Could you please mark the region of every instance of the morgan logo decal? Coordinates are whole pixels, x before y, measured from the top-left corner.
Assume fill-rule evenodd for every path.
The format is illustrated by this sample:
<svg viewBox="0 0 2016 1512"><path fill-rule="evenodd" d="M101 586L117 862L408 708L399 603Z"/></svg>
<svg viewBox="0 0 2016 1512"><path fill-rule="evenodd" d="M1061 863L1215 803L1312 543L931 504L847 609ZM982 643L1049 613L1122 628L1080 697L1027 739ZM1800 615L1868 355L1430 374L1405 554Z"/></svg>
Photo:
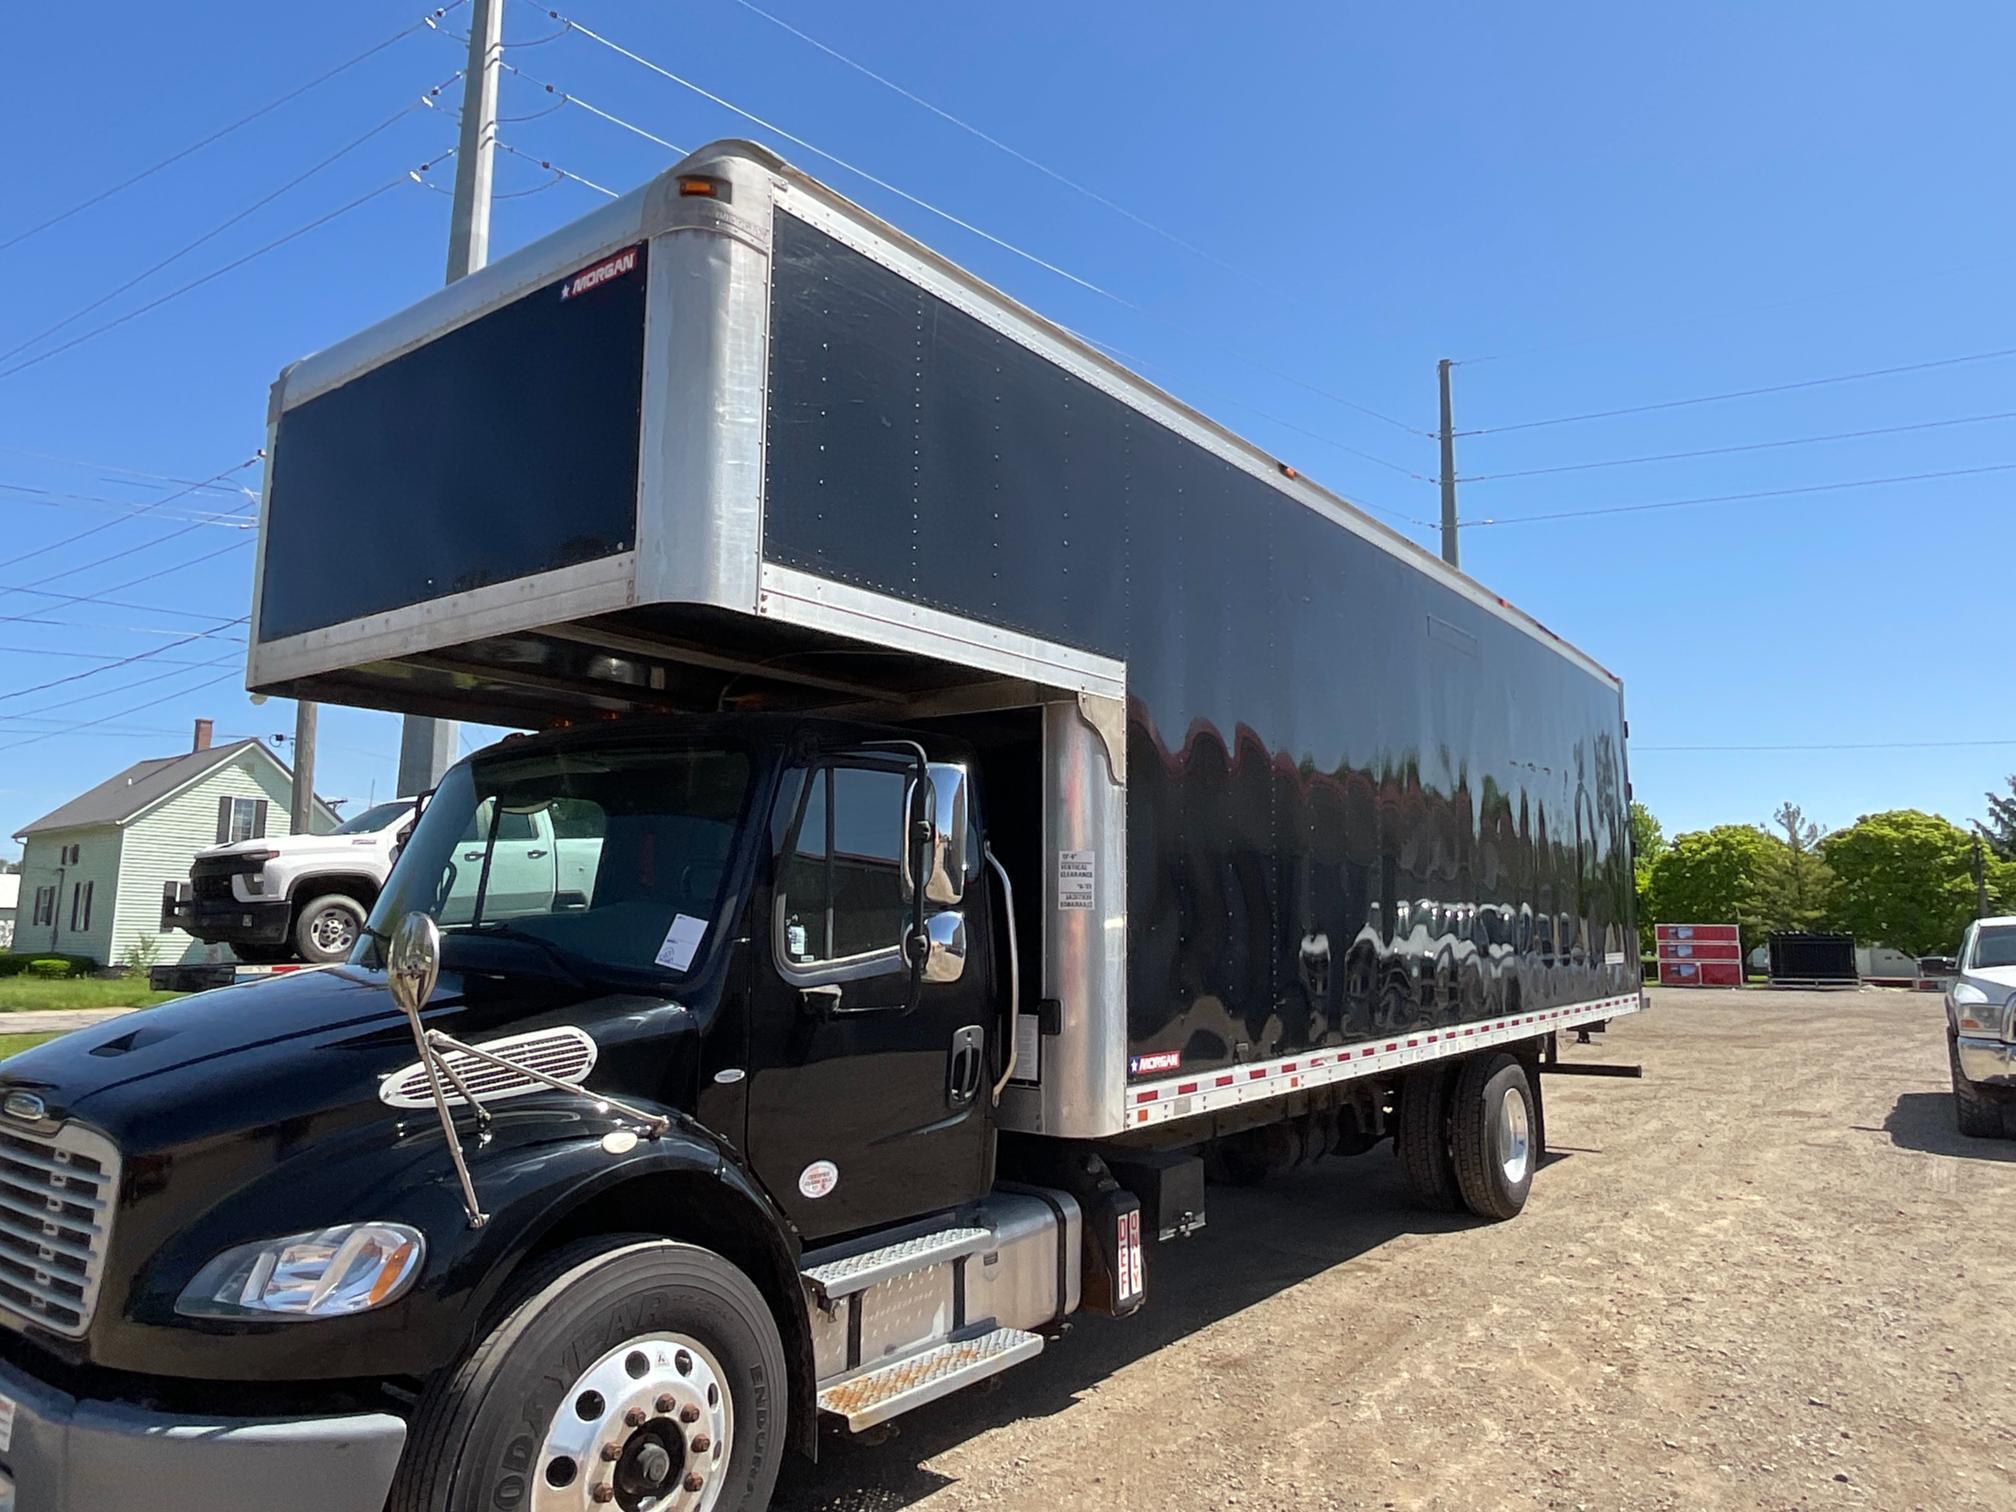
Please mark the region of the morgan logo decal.
<svg viewBox="0 0 2016 1512"><path fill-rule="evenodd" d="M603 284L633 271L637 266L640 247L632 246L576 274L561 285L560 294L563 301L575 298Z"/></svg>
<svg viewBox="0 0 2016 1512"><path fill-rule="evenodd" d="M804 1197L815 1200L828 1196L837 1186L839 1177L838 1169L831 1161L821 1160L808 1165L801 1174L798 1181L798 1189Z"/></svg>
<svg viewBox="0 0 2016 1512"><path fill-rule="evenodd" d="M1130 1057L1129 1075L1138 1075L1157 1072L1180 1070L1181 1051L1167 1051Z"/></svg>

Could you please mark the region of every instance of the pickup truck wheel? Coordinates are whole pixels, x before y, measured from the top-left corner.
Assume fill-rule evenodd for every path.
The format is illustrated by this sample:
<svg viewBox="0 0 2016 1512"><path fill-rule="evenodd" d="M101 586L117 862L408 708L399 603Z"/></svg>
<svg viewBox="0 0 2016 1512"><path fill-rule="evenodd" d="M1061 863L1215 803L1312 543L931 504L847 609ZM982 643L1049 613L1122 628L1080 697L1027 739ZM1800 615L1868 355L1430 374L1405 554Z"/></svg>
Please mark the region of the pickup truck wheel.
<svg viewBox="0 0 2016 1512"><path fill-rule="evenodd" d="M1516 1216L1527 1200L1538 1156L1537 1111L1526 1071L1513 1056L1502 1054L1466 1059L1457 1080L1451 1124L1451 1143L1457 1178L1465 1205L1480 1218L1503 1220Z"/></svg>
<svg viewBox="0 0 2016 1512"><path fill-rule="evenodd" d="M330 894L313 898L298 911L294 928L294 947L303 960L317 965L346 961L367 917L364 907L353 898L342 894Z"/></svg>
<svg viewBox="0 0 2016 1512"><path fill-rule="evenodd" d="M387 1512L488 1512L503 1506L534 1512L644 1512L758 1512L769 1505L784 1441L788 1364L769 1306L744 1274L712 1251L640 1234L589 1239L557 1251L525 1278L493 1325L460 1362L428 1383L415 1416Z"/></svg>
<svg viewBox="0 0 2016 1512"><path fill-rule="evenodd" d="M1960 1066L1955 1035L1947 1034L1950 1075L1957 1126L1961 1135L1977 1138L1993 1138L2006 1137L2003 1108L1982 1094L1979 1089L1964 1076Z"/></svg>
<svg viewBox="0 0 2016 1512"><path fill-rule="evenodd" d="M1401 1088L1396 1146L1411 1193L1419 1204L1436 1211L1458 1211L1463 1203L1450 1150L1448 1108L1454 1067L1433 1064L1413 1071Z"/></svg>

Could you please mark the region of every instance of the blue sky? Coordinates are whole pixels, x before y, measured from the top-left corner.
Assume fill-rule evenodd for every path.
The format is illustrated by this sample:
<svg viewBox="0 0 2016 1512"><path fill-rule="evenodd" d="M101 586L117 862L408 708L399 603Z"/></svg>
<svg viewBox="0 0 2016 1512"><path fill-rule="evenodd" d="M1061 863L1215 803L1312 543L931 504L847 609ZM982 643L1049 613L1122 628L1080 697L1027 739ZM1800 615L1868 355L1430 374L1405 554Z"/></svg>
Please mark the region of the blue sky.
<svg viewBox="0 0 2016 1512"><path fill-rule="evenodd" d="M1515 518L2016 464L2016 407L2016 359L1994 359L1573 424L1495 428L2015 348L2016 203L2007 192L2015 12L1997 5L1803 7L1421 7L1280 3L1228 12L1200 0L967 7L898 0L847 8L774 0L765 8L1132 213L1143 226L930 114L731 0L581 1L562 13L1107 292L1095 294L788 145L785 152L1037 308L1136 359L1144 371L1338 490L1406 520L1435 518L1435 360L1454 359L1461 476L1465 531L1465 567L1626 678L1636 789L1673 831L1766 816L1787 797L1832 827L1873 809L1916 805L1965 820L2016 765L2001 585L2016 549L2016 471L1521 524ZM0 834L137 758L174 751L197 714L228 736L292 731L291 706L247 703L227 620L246 612L251 552L238 493L202 489L129 521L137 505L229 468L261 444L266 388L278 367L422 296L441 278L449 197L401 176L453 145L453 87L185 256L35 345L22 344L239 212L456 74L463 9L126 191L1 251L0 487ZM402 0L297 8L202 0L182 7L37 7L15 16L4 242L419 19ZM505 16L508 62L680 146L762 131L514 0ZM631 188L671 160L664 149L507 75L504 142L613 190ZM354 808L392 788L397 722L379 713L325 711L320 787ZM493 250L505 252L594 207L596 192L503 154ZM18 366L388 184L365 205L30 368ZM1534 470L1880 429L1889 434L1575 471ZM9 590L88 595L185 560L196 563L87 605ZM2002 744L1874 749L1681 750L1680 746L1848 746L1964 740Z"/></svg>

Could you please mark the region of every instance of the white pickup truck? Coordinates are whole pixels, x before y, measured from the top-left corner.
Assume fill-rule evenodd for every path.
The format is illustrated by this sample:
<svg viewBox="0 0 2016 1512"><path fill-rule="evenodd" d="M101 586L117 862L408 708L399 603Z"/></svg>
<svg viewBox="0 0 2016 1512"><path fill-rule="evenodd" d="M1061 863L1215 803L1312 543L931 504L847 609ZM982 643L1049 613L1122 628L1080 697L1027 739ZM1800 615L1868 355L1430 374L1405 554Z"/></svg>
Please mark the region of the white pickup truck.
<svg viewBox="0 0 2016 1512"><path fill-rule="evenodd" d="M1954 975L1946 995L1949 1054L1956 1118L1960 1132L1973 1137L2016 1137L2016 915L1981 919L1968 926L1958 957L1950 963Z"/></svg>
<svg viewBox="0 0 2016 1512"><path fill-rule="evenodd" d="M254 965L296 959L319 964L347 959L410 826L414 804L403 800L367 809L328 834L300 834L236 842L199 852L191 867L189 888L164 906L163 926L179 928L202 941L228 945L239 959ZM492 807L486 802L466 838L468 867L455 877L440 916L443 922L469 922L477 907L480 884L484 919L553 911L572 903L586 908L600 860L600 835L557 835L551 810L503 813L486 880L481 873Z"/></svg>

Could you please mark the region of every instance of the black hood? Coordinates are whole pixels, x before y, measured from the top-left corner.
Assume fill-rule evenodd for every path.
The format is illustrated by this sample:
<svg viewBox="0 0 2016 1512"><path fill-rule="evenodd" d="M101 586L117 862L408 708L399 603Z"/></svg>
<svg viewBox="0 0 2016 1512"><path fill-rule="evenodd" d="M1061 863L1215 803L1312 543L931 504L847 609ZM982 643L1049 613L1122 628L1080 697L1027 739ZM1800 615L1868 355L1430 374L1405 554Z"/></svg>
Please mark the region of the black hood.
<svg viewBox="0 0 2016 1512"><path fill-rule="evenodd" d="M375 1100L380 1079L417 1058L408 1022L391 1001L382 974L340 965L205 992L70 1033L0 1063L0 1098L17 1091L36 1095L52 1118L78 1117L135 1150L175 1144L226 1128L257 1126L347 1105L387 1112ZM428 1024L465 1038L540 1026L554 1018L573 1020L592 1001L596 1019L607 1015L608 996L550 977L470 978L446 972L424 1015Z"/></svg>

